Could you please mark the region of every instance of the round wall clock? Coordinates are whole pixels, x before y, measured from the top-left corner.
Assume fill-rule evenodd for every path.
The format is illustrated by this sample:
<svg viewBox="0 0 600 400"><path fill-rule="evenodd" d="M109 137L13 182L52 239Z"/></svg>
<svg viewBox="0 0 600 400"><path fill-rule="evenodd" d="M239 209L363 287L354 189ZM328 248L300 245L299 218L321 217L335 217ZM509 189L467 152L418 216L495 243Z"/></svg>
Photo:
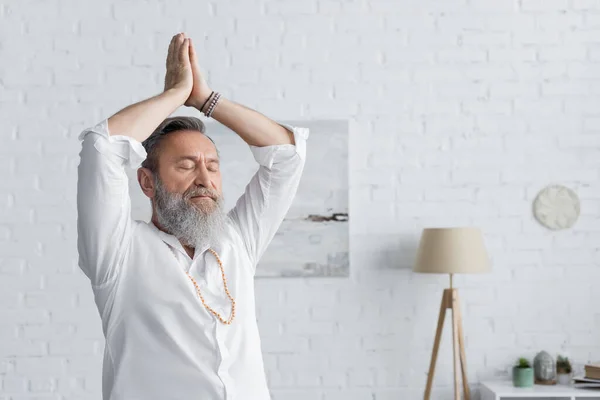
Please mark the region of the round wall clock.
<svg viewBox="0 0 600 400"><path fill-rule="evenodd" d="M551 185L540 191L535 200L533 206L534 215L538 222L549 229L554 230L568 229L574 225L578 218L580 213L580 203L578 197L575 192L568 188L560 185Z"/></svg>

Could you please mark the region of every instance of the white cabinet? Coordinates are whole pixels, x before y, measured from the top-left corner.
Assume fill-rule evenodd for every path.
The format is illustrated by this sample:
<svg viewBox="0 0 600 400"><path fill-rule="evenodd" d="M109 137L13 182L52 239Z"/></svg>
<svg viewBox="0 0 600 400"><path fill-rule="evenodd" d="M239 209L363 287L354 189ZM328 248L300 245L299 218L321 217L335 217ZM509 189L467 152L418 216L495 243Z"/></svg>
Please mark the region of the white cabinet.
<svg viewBox="0 0 600 400"><path fill-rule="evenodd" d="M535 385L531 388L519 388L513 387L512 382L508 381L490 381L481 383L480 391L482 400L500 400L520 398L535 399L567 399L571 400L588 399L596 399L600 400L600 389L591 389L579 388L563 385Z"/></svg>

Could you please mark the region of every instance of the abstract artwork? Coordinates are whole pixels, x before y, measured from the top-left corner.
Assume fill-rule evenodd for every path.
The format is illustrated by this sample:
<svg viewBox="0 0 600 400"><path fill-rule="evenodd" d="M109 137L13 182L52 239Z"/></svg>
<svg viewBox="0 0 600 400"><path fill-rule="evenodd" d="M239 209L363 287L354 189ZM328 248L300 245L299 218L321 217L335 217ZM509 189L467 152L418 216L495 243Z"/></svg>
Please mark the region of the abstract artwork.
<svg viewBox="0 0 600 400"><path fill-rule="evenodd" d="M349 271L348 238L348 123L340 121L277 121L289 125L308 128L310 133L307 143L306 163L295 199L279 229L257 266L257 277L332 276L347 276ZM209 123L207 127L207 134L217 143L221 156L223 183L226 209L233 207L235 202L258 167L248 146L234 133L219 123Z"/></svg>

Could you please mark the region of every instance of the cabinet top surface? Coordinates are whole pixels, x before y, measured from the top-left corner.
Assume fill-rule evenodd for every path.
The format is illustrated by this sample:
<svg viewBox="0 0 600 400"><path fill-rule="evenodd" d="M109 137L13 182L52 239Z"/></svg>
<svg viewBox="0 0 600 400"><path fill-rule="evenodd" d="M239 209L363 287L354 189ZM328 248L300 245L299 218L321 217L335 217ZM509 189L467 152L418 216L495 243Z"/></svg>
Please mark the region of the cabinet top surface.
<svg viewBox="0 0 600 400"><path fill-rule="evenodd" d="M540 397L540 395L544 395L544 397L561 397L577 395L579 397L600 397L600 388L578 388L571 386L555 384L557 385L535 385L530 388L518 388L513 386L511 381L489 381L480 383L495 394L502 396L525 397Z"/></svg>

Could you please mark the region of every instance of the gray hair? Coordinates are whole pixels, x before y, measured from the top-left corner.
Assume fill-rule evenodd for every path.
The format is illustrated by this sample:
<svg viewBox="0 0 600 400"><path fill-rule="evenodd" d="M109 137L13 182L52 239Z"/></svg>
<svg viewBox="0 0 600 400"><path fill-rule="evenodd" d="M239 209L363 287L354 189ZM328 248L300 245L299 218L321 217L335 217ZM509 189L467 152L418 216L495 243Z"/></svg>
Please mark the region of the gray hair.
<svg viewBox="0 0 600 400"><path fill-rule="evenodd" d="M142 144L147 153L147 158L142 162L142 167L147 168L154 173L158 173L158 156L161 142L167 134L177 131L188 130L196 131L206 136L213 144L217 152L217 156L221 157L214 141L205 133L206 129L205 125L199 118L186 116L177 116L166 118Z"/></svg>

